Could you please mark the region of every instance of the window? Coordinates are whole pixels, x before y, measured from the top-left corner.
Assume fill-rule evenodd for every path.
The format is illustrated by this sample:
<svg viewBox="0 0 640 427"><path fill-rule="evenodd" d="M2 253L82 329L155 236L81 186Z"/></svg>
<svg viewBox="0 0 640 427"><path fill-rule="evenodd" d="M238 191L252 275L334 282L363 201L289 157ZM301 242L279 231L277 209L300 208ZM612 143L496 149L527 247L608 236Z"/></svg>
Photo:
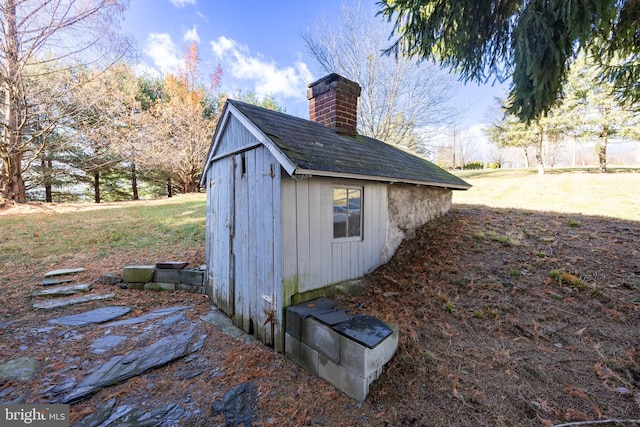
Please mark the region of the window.
<svg viewBox="0 0 640 427"><path fill-rule="evenodd" d="M361 237L362 222L361 213L362 188L334 188L333 195L333 238Z"/></svg>

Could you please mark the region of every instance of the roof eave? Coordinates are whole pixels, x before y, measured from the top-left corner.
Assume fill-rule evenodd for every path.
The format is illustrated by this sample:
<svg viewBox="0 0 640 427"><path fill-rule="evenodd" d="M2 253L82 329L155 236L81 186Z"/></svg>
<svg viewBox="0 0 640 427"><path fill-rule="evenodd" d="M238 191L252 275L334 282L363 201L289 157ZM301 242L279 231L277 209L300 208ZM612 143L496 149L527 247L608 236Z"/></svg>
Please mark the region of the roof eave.
<svg viewBox="0 0 640 427"><path fill-rule="evenodd" d="M448 183L420 180L405 179L401 178L370 175L364 175L340 172L317 170L300 168L296 168L293 175L308 176L318 176L338 178L353 179L394 183L399 183L419 185L445 188L455 190L466 190L472 186L468 184L467 185Z"/></svg>
<svg viewBox="0 0 640 427"><path fill-rule="evenodd" d="M215 131L211 147L204 166L200 181L201 185L205 184L207 171L213 161L219 159L219 156L215 156L216 150L220 142L221 137L224 132L221 130L225 127L230 115L232 115L257 139L260 144L264 145L277 160L284 169L291 175L294 173L296 166L276 145L272 140L249 119L229 101L227 101L224 113Z"/></svg>

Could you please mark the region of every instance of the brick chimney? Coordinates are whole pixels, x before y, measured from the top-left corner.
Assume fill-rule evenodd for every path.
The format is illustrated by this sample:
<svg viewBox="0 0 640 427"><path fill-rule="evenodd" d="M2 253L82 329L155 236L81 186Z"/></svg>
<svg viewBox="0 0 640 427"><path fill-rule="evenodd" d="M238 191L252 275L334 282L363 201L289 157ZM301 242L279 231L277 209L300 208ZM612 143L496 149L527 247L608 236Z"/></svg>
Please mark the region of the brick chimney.
<svg viewBox="0 0 640 427"><path fill-rule="evenodd" d="M357 104L361 89L360 85L337 74L333 73L308 85L307 97L309 100L309 110L310 120L324 124L327 127L333 129L340 134L352 136L356 136L357 118Z"/></svg>

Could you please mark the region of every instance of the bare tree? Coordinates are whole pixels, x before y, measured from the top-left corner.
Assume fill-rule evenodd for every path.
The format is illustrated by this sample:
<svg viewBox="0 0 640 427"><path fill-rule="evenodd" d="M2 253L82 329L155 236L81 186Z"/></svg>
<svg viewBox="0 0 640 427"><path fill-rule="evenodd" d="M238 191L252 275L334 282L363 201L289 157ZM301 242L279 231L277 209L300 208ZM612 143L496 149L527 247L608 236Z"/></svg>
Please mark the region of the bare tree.
<svg viewBox="0 0 640 427"><path fill-rule="evenodd" d="M44 148L47 138L43 138L59 121L66 119L66 115L50 115L46 123L40 122L40 114L34 114L32 94L27 83L51 79L53 74L73 68L99 64L101 69L106 69L128 51L129 45L125 40L115 36L116 25L120 14L128 4L128 0L0 0L0 91L2 96L0 100L0 154L3 197L26 203L26 187L23 175ZM42 100L38 102L53 102L57 99Z"/></svg>
<svg viewBox="0 0 640 427"><path fill-rule="evenodd" d="M443 128L453 126L462 113L453 99L459 85L455 79L435 65L427 61L419 62L403 57L396 58L381 54L387 45L391 27L377 18L375 9L364 10L359 4L352 9L344 6L336 28L332 28L324 21L318 22L314 31L305 31L301 35L309 52L315 59L318 69L324 73L337 73L359 83L362 89L358 110L358 132L390 143L404 146L414 151L420 151L424 140L430 138L429 129L435 134Z"/></svg>

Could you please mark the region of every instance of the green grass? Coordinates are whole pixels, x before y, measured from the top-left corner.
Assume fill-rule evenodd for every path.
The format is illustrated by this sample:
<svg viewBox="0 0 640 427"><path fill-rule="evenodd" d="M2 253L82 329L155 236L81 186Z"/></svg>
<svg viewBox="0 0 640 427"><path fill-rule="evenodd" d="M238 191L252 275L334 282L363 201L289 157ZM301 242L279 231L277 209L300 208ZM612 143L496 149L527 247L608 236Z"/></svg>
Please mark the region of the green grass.
<svg viewBox="0 0 640 427"><path fill-rule="evenodd" d="M86 254L87 258L103 258L119 254L128 255L134 260L136 254L157 253L159 247L171 248L171 252L178 253L204 247L205 233L205 194L195 194L176 197L162 200L131 202L116 204L95 205L76 211L0 215L0 265L24 266L29 265L51 266L67 259L72 259L79 254Z"/></svg>
<svg viewBox="0 0 640 427"><path fill-rule="evenodd" d="M538 175L536 171L531 169L499 169L498 170L464 171L455 173L474 187L466 191L454 191L453 200L454 204L478 204L494 207L581 214L586 215L599 215L637 221L640 220L640 169L615 169L609 173L603 174L587 169L550 169L543 175ZM569 220L569 226L576 227L580 225L579 218L573 218Z"/></svg>

